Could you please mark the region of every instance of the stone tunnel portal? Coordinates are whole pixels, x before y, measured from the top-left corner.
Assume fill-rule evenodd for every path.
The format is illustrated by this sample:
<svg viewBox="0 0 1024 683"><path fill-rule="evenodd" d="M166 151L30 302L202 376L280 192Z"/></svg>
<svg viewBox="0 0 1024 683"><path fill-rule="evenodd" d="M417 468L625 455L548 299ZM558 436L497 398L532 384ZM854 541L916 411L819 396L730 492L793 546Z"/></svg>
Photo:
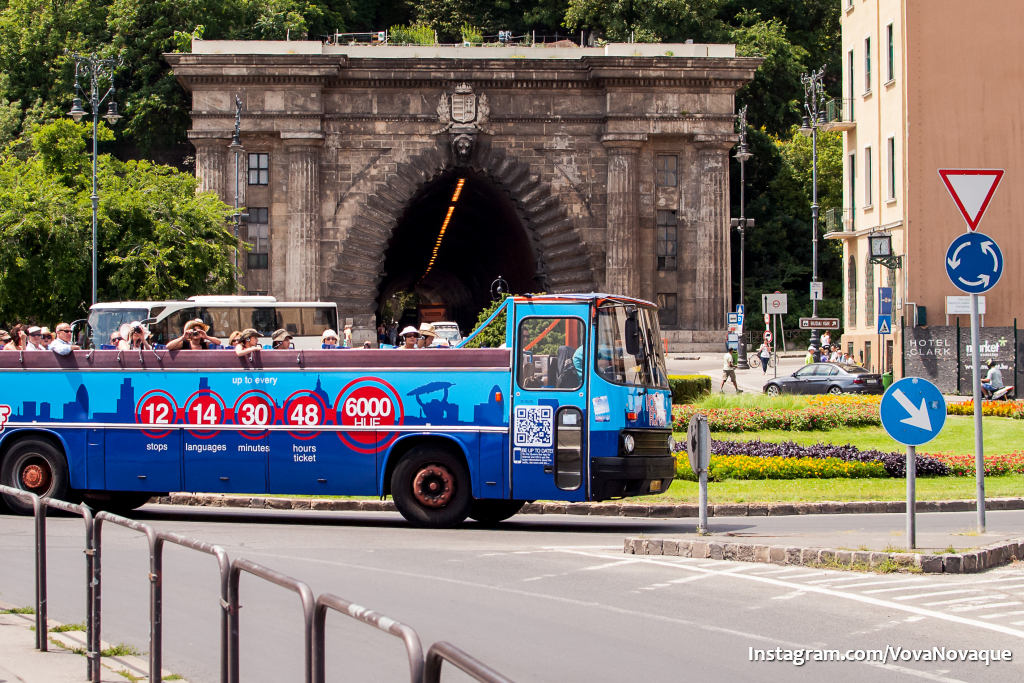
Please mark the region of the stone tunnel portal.
<svg viewBox="0 0 1024 683"><path fill-rule="evenodd" d="M392 295L398 292L416 293L422 313L428 308L436 313L443 306L445 318L458 323L464 334L473 329L478 313L491 302L491 283L500 276L506 280L511 291L517 293L540 291L544 288L531 240L513 200L488 177L467 169L452 169L426 183L409 203L397 222L385 254L384 273L378 292L378 315ZM407 310L403 324L412 323Z"/></svg>

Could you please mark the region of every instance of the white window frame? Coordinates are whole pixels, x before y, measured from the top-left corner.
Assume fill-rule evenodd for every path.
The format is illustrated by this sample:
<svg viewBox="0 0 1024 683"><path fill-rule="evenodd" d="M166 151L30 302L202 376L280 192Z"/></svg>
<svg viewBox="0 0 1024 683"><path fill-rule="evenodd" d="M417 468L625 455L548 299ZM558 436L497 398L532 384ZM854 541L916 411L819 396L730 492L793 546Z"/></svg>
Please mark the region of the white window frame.
<svg viewBox="0 0 1024 683"><path fill-rule="evenodd" d="M864 94L866 95L872 93L871 78L872 75L871 70L871 36L866 36L864 40L864 47L865 51L864 60L865 75L864 88Z"/></svg>
<svg viewBox="0 0 1024 683"><path fill-rule="evenodd" d="M896 154L895 136L888 136L887 141L887 199L891 201L896 199L896 171L897 167L895 158Z"/></svg>
<svg viewBox="0 0 1024 683"><path fill-rule="evenodd" d="M895 35L894 24L891 22L886 25L886 51L887 83L891 83L895 81Z"/></svg>
<svg viewBox="0 0 1024 683"><path fill-rule="evenodd" d="M865 208L869 208L873 206L873 176L872 169L873 161L872 146L864 146L864 167L865 171L864 184L864 192Z"/></svg>

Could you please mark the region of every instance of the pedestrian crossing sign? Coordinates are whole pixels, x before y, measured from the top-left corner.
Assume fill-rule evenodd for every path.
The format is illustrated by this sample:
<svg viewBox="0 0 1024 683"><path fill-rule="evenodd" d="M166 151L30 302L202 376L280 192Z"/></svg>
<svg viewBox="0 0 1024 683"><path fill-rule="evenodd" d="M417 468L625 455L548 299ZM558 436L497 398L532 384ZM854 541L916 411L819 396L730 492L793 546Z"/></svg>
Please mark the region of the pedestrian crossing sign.
<svg viewBox="0 0 1024 683"><path fill-rule="evenodd" d="M878 319L877 333L880 335L886 335L891 334L892 328L892 319L891 315L887 315L879 314Z"/></svg>

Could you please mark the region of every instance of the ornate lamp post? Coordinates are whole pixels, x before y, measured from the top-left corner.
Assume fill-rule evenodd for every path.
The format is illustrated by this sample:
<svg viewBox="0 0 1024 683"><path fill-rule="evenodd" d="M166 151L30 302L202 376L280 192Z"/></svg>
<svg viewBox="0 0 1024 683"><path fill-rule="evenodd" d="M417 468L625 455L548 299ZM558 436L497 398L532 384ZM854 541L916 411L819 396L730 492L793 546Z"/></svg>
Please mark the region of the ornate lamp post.
<svg viewBox="0 0 1024 683"><path fill-rule="evenodd" d="M236 93L235 100L235 121L232 141L228 148L234 154L234 212L232 217L233 221L235 242L234 259L234 277L237 291L239 284L239 251L240 225L243 219L247 218L247 214L239 213L239 196L240 192L239 181L239 159L244 150L240 140L240 125L242 102Z"/></svg>
<svg viewBox="0 0 1024 683"><path fill-rule="evenodd" d="M104 118L112 126L122 118L113 97L115 93L114 78L114 69L120 65L120 60L99 58L95 55L83 56L75 54L75 95L72 107L68 114L77 123L87 114L82 105L82 89L79 79L87 75L89 80L88 102L93 119L92 134L92 192L91 196L92 208L92 285L91 304L97 303L97 251L98 195L97 187L98 127L99 109L102 104L109 99L108 108ZM103 79L110 85L104 94L100 97L100 83Z"/></svg>
<svg viewBox="0 0 1024 683"><path fill-rule="evenodd" d="M731 226L739 231L740 239L740 260L739 297L740 303L744 305L744 317L745 315L744 284L745 270L745 229L754 227L755 221L745 217L745 164L752 156L747 143L747 106L745 105L737 115L737 122L739 129L739 144L735 156L740 165L740 217L731 219ZM738 351L737 368L742 369L749 369L746 345L741 335Z"/></svg>
<svg viewBox="0 0 1024 683"><path fill-rule="evenodd" d="M805 112L800 131L812 137L812 203L811 207L812 227L812 292L818 280L818 222L819 212L817 182L817 133L819 126L825 123L825 97L823 81L825 67L823 65L818 71L800 76L805 92L804 108ZM812 329L810 343L817 347L820 339L819 329ZM817 317L817 300L812 293L812 317Z"/></svg>

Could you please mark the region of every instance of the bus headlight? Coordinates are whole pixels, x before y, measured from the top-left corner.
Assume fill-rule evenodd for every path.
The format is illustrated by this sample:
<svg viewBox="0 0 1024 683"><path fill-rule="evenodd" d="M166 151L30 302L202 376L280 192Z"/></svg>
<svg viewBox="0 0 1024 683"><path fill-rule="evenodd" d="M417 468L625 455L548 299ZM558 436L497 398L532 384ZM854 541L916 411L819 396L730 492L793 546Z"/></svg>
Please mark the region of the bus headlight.
<svg viewBox="0 0 1024 683"><path fill-rule="evenodd" d="M634 437L630 434L625 434L623 437L623 449L626 454L629 454L633 452L635 448L635 441Z"/></svg>

